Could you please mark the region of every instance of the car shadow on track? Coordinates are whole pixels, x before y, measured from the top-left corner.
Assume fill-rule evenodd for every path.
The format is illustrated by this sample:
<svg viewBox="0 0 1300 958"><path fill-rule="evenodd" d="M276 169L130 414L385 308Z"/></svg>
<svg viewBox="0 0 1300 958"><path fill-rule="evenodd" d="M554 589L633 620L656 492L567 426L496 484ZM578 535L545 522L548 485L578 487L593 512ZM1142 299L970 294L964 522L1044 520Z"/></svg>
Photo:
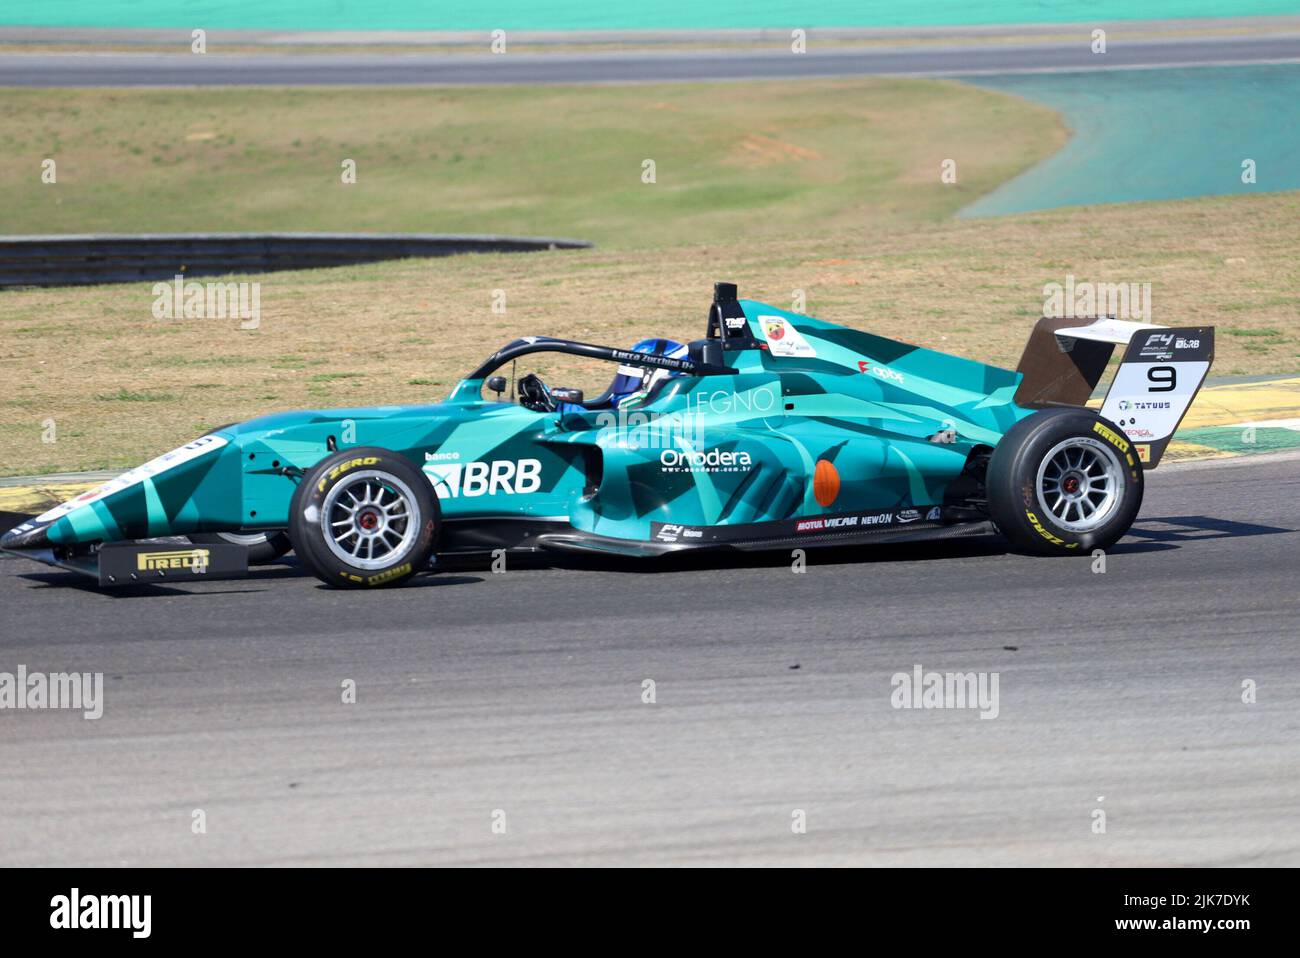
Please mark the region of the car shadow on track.
<svg viewBox="0 0 1300 958"><path fill-rule="evenodd" d="M699 550L646 558L572 553L510 555L508 565L511 570L543 569L646 574L753 568L779 568L791 565L793 549L757 552ZM101 589L94 581L76 573L56 571L21 573L19 577L50 587L65 588L117 598L218 595L269 591L259 587L287 579L313 578L291 558L282 564L254 567L246 578L230 580L234 588L208 588L223 580L142 584ZM994 534L965 538L888 544L824 547L807 550L807 561L820 565L920 562L1008 556L1014 552L1003 537ZM1200 516L1165 516L1139 519L1123 540L1107 550L1114 555L1134 555L1180 549L1186 545L1205 540L1291 533L1294 529ZM483 583L483 576L462 574L489 570L493 563L490 556L442 558L436 568L405 583L403 589ZM1090 555L1086 552L1072 556L1032 557L1069 559ZM331 590L325 583L315 583L316 590ZM182 589L181 585L200 585L200 589Z"/></svg>
<svg viewBox="0 0 1300 958"><path fill-rule="evenodd" d="M1136 537L1150 543L1174 544L1225 538L1239 538L1255 536L1294 533L1294 529L1202 516L1169 516L1165 517L1146 517L1137 521L1128 533L1128 537Z"/></svg>
<svg viewBox="0 0 1300 958"><path fill-rule="evenodd" d="M665 573L728 569L788 567L792 561L791 550L751 552L725 550L680 552L652 558L639 558L611 555L588 556L583 554L510 556L509 567L513 569L546 568L628 573ZM976 537L888 544L823 547L806 550L808 561L819 565L917 562L1003 556L1017 554L999 534ZM1202 516L1147 517L1136 522L1125 538L1108 550L1112 554L1134 555L1175 550L1189 543L1210 539L1279 534L1295 530ZM451 568L469 570L488 569L488 559L464 558L447 563ZM1034 559L1053 558L1072 559L1078 555L1051 557L1033 555Z"/></svg>
<svg viewBox="0 0 1300 958"><path fill-rule="evenodd" d="M791 563L793 550L773 550L753 552L721 549L713 550L700 549L650 557L632 557L608 554L588 555L577 553L551 554L538 553L508 557L510 569L561 569L579 571L650 574L731 569L788 567ZM1007 552L1006 542L996 535L957 540L871 545L819 547L806 549L807 562L821 565L920 561L1002 555ZM456 570L487 569L490 564L489 560L468 557L456 559L450 566Z"/></svg>
<svg viewBox="0 0 1300 958"><path fill-rule="evenodd" d="M164 582L152 582L102 588L92 579L74 572L53 571L20 573L18 577L39 584L39 588L73 589L79 592L103 596L111 599L175 597L180 596L196 597L235 594L253 594L270 591L265 587L282 580L307 579L319 590L330 589L295 564L256 566L247 576L229 579L199 579ZM482 576L446 575L420 576L407 583L406 588L444 585L465 585L483 582ZM186 586L200 586L194 590Z"/></svg>

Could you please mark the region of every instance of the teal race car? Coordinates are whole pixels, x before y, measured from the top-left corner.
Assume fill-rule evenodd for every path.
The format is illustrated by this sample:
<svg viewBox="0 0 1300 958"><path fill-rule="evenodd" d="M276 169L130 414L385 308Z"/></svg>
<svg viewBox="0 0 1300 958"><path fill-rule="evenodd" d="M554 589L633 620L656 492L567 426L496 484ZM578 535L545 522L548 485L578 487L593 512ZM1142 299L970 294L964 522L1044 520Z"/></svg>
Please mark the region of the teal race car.
<svg viewBox="0 0 1300 958"><path fill-rule="evenodd" d="M1106 318L1039 320L1016 370L1001 369L738 298L734 284L718 283L703 338L687 344L652 338L626 349L532 336L510 342L461 380L442 404L279 413L218 428L4 534L1 549L94 576L105 586L179 577L235 575L293 549L302 565L333 587L387 587L437 567L439 556L516 550L651 556L688 549L792 549L1002 533L1018 550L1069 555L1108 547L1127 532L1141 505L1145 469L1154 467L1213 361L1212 327L1167 328ZM516 377L520 362L551 351L613 364L613 381L599 396L549 386L533 373ZM1127 348L1100 411L1085 407L1117 344Z"/></svg>

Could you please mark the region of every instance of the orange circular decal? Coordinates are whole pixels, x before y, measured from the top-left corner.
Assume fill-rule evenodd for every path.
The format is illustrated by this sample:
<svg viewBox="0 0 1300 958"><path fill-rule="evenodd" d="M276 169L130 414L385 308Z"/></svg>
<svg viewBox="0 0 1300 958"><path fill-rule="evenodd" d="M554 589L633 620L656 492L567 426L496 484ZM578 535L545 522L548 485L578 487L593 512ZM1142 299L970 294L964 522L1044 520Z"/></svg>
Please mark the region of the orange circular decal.
<svg viewBox="0 0 1300 958"><path fill-rule="evenodd" d="M817 462L814 474L813 489L816 500L822 507L828 507L833 503L839 494L841 481L838 471L830 461L822 459Z"/></svg>

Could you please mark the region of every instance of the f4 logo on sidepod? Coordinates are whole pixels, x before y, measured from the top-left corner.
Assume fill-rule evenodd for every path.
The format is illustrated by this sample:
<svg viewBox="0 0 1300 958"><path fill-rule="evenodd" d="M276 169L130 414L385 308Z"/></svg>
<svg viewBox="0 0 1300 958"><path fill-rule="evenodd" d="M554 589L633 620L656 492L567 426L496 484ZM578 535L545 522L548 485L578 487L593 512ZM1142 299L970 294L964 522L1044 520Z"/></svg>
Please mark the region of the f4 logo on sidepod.
<svg viewBox="0 0 1300 958"><path fill-rule="evenodd" d="M475 497L500 493L510 495L536 492L541 486L541 462L537 459L522 459L517 461L507 460L460 462L427 462L424 468L440 498Z"/></svg>

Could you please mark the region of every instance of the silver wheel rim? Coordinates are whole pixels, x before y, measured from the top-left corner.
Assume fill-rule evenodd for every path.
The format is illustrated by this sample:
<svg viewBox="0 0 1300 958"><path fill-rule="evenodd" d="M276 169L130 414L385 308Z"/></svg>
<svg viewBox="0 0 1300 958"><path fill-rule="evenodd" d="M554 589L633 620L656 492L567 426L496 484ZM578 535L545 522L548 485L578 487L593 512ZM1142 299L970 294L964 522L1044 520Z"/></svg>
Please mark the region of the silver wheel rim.
<svg viewBox="0 0 1300 958"><path fill-rule="evenodd" d="M410 488L394 476L374 470L357 472L330 489L321 507L320 522L324 540L334 555L347 565L367 571L386 568L402 558L413 547L419 527L415 519L415 498Z"/></svg>
<svg viewBox="0 0 1300 958"><path fill-rule="evenodd" d="M222 532L216 534L222 539L233 544L241 545L247 547L252 547L264 544L268 541L268 533L256 533L242 534L236 533Z"/></svg>
<svg viewBox="0 0 1300 958"><path fill-rule="evenodd" d="M1055 524L1072 532L1082 533L1097 529L1107 521L1117 507L1124 490L1123 468L1114 450L1105 444L1090 437L1076 437L1058 443L1042 458L1037 475L1037 497L1040 510L1051 517Z"/></svg>

